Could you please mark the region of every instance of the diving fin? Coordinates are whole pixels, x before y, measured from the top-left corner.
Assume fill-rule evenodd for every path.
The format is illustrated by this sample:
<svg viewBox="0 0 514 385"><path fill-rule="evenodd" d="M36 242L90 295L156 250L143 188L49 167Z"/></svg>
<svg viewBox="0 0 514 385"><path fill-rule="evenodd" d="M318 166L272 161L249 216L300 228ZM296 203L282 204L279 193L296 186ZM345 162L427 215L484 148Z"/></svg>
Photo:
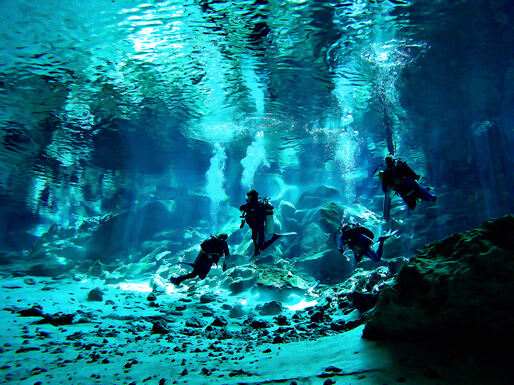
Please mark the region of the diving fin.
<svg viewBox="0 0 514 385"><path fill-rule="evenodd" d="M193 267L194 267L194 263L190 262L179 262L179 264L187 265Z"/></svg>
<svg viewBox="0 0 514 385"><path fill-rule="evenodd" d="M298 233L296 232L289 232L285 233L280 233L276 235L280 237L287 236L291 236L298 235Z"/></svg>

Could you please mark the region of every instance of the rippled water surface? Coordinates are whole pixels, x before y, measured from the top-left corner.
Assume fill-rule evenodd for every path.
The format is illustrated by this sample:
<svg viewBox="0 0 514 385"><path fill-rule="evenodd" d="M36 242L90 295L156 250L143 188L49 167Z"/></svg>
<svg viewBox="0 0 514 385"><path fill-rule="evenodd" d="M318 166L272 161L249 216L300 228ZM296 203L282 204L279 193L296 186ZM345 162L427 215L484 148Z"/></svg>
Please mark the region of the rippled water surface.
<svg viewBox="0 0 514 385"><path fill-rule="evenodd" d="M354 200L360 183L389 150L411 159L443 187L451 177L441 177L441 167L429 164L430 154L439 151L446 123L469 131L474 126L478 136L487 134L491 146L500 139L491 137L496 123L511 124L508 86L512 57L507 48L513 40L510 2L466 1L304 1L300 0L212 1L57 1L40 1L3 1L0 46L0 123L2 150L0 157L0 189L9 202L25 203L32 212L51 205L54 213L89 202L89 209L98 214L103 206L98 200L122 191L144 195L156 184L187 185L196 191L204 191L206 173L215 158L226 183L238 186L242 171L250 172L248 188L263 169L294 184L324 182L343 186ZM479 97L485 92L492 94L495 110ZM465 154L473 145L473 139L460 151ZM478 112L468 122L467 110ZM457 91L456 81L467 84ZM460 76L474 79L469 85ZM374 191L364 191L370 198Z"/></svg>

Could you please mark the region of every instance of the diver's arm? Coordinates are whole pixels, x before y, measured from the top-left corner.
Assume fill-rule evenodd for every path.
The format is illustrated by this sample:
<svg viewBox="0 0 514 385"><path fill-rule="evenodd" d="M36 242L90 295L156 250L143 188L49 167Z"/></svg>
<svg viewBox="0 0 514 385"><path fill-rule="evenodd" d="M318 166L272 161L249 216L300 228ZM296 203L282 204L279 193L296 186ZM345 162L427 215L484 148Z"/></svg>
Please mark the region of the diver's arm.
<svg viewBox="0 0 514 385"><path fill-rule="evenodd" d="M245 220L247 212L246 211L246 205L241 205L239 209L242 212L240 218L242 218L241 225L240 223L240 228L243 228L245 224Z"/></svg>

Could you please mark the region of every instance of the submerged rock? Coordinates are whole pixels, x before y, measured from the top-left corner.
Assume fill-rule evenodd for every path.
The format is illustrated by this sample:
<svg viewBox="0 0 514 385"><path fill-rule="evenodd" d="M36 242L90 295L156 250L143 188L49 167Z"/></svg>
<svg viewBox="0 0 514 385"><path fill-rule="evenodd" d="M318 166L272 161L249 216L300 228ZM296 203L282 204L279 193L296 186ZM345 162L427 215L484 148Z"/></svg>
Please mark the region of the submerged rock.
<svg viewBox="0 0 514 385"><path fill-rule="evenodd" d="M378 298L378 294L368 293L355 291L349 294L348 297L352 302L355 307L362 313L367 311L374 307L377 302Z"/></svg>
<svg viewBox="0 0 514 385"><path fill-rule="evenodd" d="M23 309L18 311L18 314L23 317L42 317L43 315L43 310L41 305L35 305L28 309Z"/></svg>
<svg viewBox="0 0 514 385"><path fill-rule="evenodd" d="M297 262L297 266L301 267L305 272L324 283L336 281L341 282L351 275L353 268L352 263L343 256L342 256L340 252L332 249L327 249L305 257Z"/></svg>
<svg viewBox="0 0 514 385"><path fill-rule="evenodd" d="M205 325L205 324L202 320L197 317L192 317L186 321L185 324L187 327L200 328L204 327Z"/></svg>
<svg viewBox="0 0 514 385"><path fill-rule="evenodd" d="M514 299L510 293L514 293L514 240L512 236L514 227L514 215L508 216L485 222L482 227L462 233L455 234L441 241L428 245L401 270L394 284L382 291L375 309L364 330L364 337L371 339L436 337L489 338L496 336L510 335L514 319Z"/></svg>
<svg viewBox="0 0 514 385"><path fill-rule="evenodd" d="M339 228L341 224L341 221L344 216L344 208L338 204L333 202L329 202L331 203L326 204L320 208L320 224L324 230L332 234L336 232Z"/></svg>
<svg viewBox="0 0 514 385"><path fill-rule="evenodd" d="M212 294L207 293L202 295L201 295L200 299L200 303L207 304L205 303L210 303L216 301L216 296L215 296Z"/></svg>
<svg viewBox="0 0 514 385"><path fill-rule="evenodd" d="M339 199L340 195L339 191L331 187L321 185L316 188L307 191L302 194L296 203L296 207L305 208L311 208L318 207L322 205L329 199Z"/></svg>
<svg viewBox="0 0 514 385"><path fill-rule="evenodd" d="M283 311L283 307L282 304L276 301L273 301L266 303L256 306L256 310L258 310L260 315L275 315L279 314Z"/></svg>
<svg viewBox="0 0 514 385"><path fill-rule="evenodd" d="M240 304L236 304L229 312L229 316L232 318L240 318L247 314L246 313L244 310L242 305Z"/></svg>
<svg viewBox="0 0 514 385"><path fill-rule="evenodd" d="M152 329L151 333L154 334L168 334L169 332L169 330L165 321L161 319L155 319L157 320L152 320Z"/></svg>
<svg viewBox="0 0 514 385"><path fill-rule="evenodd" d="M94 288L96 289L92 289L88 294L87 300L90 301L96 301L101 302L103 299L103 295L104 293L98 288Z"/></svg>

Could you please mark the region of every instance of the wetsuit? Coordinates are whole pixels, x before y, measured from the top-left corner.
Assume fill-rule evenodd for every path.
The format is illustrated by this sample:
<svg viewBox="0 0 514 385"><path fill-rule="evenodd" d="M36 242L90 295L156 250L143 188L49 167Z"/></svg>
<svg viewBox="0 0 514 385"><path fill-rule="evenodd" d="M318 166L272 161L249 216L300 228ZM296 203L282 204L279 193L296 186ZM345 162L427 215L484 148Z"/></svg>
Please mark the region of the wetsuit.
<svg viewBox="0 0 514 385"><path fill-rule="evenodd" d="M201 244L201 250L193 263L184 263L193 267L193 272L174 278L170 278L170 281L176 285L180 285L181 282L187 279L198 277L201 279L205 279L213 264L217 264L223 254L226 258L230 257L228 246L226 241L213 236L205 241Z"/></svg>
<svg viewBox="0 0 514 385"><path fill-rule="evenodd" d="M383 244L385 240L383 237L379 238L379 246L376 252L371 249L373 243L374 234L367 228L357 225L347 224L342 229L342 233L338 240L338 245L341 252L343 252L345 245L354 252L355 260L359 263L362 259L363 255L367 255L371 259L376 262L380 260L383 252Z"/></svg>
<svg viewBox="0 0 514 385"><path fill-rule="evenodd" d="M381 176L382 182L382 189L386 195L393 191L397 192L402 198L411 210L415 209L418 198L429 201L435 201L436 197L427 190L419 185L417 181L420 179L420 175L416 174L407 164L408 163L396 159L393 166L388 168L382 172Z"/></svg>
<svg viewBox="0 0 514 385"><path fill-rule="evenodd" d="M271 245L279 236L275 233L269 241L265 241L265 227L266 211L274 209L269 203L262 202L256 199L253 199L239 208L243 213L243 218L249 226L252 231L252 238L254 245L254 255L259 255L261 251L262 251Z"/></svg>

